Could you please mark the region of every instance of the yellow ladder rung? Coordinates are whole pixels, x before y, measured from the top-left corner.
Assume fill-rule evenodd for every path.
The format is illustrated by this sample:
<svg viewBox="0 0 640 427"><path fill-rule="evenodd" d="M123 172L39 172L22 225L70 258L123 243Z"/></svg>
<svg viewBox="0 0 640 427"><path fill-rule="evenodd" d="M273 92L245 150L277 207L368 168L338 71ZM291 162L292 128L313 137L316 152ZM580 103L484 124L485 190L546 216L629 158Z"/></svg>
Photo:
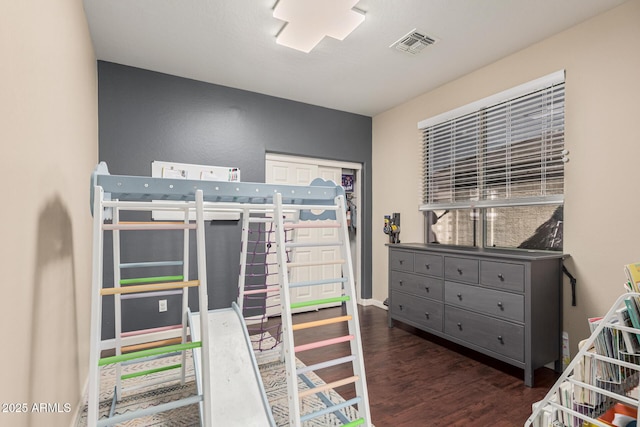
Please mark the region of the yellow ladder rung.
<svg viewBox="0 0 640 427"><path fill-rule="evenodd" d="M310 328L322 326L337 323L348 321L352 319L352 316L348 315L343 316L326 319L296 324L292 325L292 330L295 331Z"/></svg>
<svg viewBox="0 0 640 427"><path fill-rule="evenodd" d="M199 286L199 280L192 280L190 281L162 283L139 285L122 287L108 288L104 288L99 291L102 296L110 295L135 293L166 290L190 287Z"/></svg>
<svg viewBox="0 0 640 427"><path fill-rule="evenodd" d="M300 391L298 395L300 399L318 393L343 386L349 384L354 383L360 379L359 376L353 376L341 380L326 384L321 385L317 387Z"/></svg>
<svg viewBox="0 0 640 427"><path fill-rule="evenodd" d="M128 353L136 351L143 350L160 347L177 344L182 344L182 337L177 337L163 340L149 342L138 344L133 345L125 346L121 348L122 353Z"/></svg>

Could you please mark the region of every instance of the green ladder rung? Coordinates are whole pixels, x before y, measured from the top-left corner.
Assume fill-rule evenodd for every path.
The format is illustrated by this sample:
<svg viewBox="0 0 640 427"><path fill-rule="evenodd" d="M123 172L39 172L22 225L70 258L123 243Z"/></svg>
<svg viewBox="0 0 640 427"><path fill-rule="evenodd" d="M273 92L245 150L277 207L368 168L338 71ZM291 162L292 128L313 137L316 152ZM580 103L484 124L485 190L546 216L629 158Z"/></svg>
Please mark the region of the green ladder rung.
<svg viewBox="0 0 640 427"><path fill-rule="evenodd" d="M169 281L167 282L176 281L182 281L185 277L182 275L178 275L174 276L168 276L146 277L142 278L120 279L120 285L142 284L151 283L162 282Z"/></svg>
<svg viewBox="0 0 640 427"><path fill-rule="evenodd" d="M359 418L349 423L343 425L342 427L351 427L360 425L364 424L365 420L363 418Z"/></svg>
<svg viewBox="0 0 640 427"><path fill-rule="evenodd" d="M350 301L350 296L342 296L340 297L336 297L309 301L293 303L290 305L291 309L295 309L305 307L324 304L330 303Z"/></svg>
<svg viewBox="0 0 640 427"><path fill-rule="evenodd" d="M136 372L129 374L122 375L121 378L123 380L129 379L137 377L151 374L170 370L180 368L182 367L182 364L177 364L173 365L167 366L142 371Z"/></svg>
<svg viewBox="0 0 640 427"><path fill-rule="evenodd" d="M199 341L193 342L181 344L177 344L161 347L133 352L115 356L106 357L99 360L98 366L104 366L110 364L118 363L131 360L168 353L187 350L201 347L202 343Z"/></svg>

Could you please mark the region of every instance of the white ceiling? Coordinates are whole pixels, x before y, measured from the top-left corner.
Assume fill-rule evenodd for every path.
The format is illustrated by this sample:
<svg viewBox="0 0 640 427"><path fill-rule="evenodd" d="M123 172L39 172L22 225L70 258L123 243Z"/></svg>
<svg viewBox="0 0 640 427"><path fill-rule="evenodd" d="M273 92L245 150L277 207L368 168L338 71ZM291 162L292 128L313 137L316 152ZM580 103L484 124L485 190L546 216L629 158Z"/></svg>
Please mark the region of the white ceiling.
<svg viewBox="0 0 640 427"><path fill-rule="evenodd" d="M539 41L624 2L626 0L360 0L356 7L367 14L365 21L343 41L326 38L308 54L276 44L275 37L285 23L272 17L273 0L83 0L97 59L141 68L359 114L373 116L443 84ZM415 27L439 41L414 56L388 47Z"/></svg>

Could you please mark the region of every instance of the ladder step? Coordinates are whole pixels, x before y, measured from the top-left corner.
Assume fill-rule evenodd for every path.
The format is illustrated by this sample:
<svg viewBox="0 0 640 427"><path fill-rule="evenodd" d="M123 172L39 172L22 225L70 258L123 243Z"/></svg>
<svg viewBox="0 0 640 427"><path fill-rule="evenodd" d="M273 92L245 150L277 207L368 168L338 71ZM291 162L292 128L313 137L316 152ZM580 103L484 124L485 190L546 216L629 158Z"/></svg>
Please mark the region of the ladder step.
<svg viewBox="0 0 640 427"><path fill-rule="evenodd" d="M162 384L165 384L170 382L181 381L183 377L179 374L175 375L160 378L160 379L150 381L146 381L136 385L122 386L122 392L124 393L151 387Z"/></svg>
<svg viewBox="0 0 640 427"><path fill-rule="evenodd" d="M321 392L336 388L357 382L361 378L358 376L353 376L346 378L330 383L320 385L317 387L310 389L303 390L298 393L299 398L301 399L308 396Z"/></svg>
<svg viewBox="0 0 640 427"><path fill-rule="evenodd" d="M305 372L315 371L342 364L351 362L355 360L355 356L351 355L323 362L312 365L302 367L296 369L296 375L307 373Z"/></svg>
<svg viewBox="0 0 640 427"><path fill-rule="evenodd" d="M317 261L301 262L295 262L287 263L286 266L288 268L298 267L317 266L330 265L345 264L345 260L343 259L338 259L336 260Z"/></svg>
<svg viewBox="0 0 640 427"><path fill-rule="evenodd" d="M262 289L260 289L244 291L243 294L244 295L262 294L269 293L279 292L279 285L273 285L273 286Z"/></svg>
<svg viewBox="0 0 640 427"><path fill-rule="evenodd" d="M128 412L110 417L110 418L98 420L97 425L99 427L104 427L118 424L129 420L167 411L185 406L196 404L203 401L203 395L198 395L189 397L179 400L152 406L135 411Z"/></svg>
<svg viewBox="0 0 640 427"><path fill-rule="evenodd" d="M182 295L184 291L182 290L171 290L167 291L161 291L153 292L137 293L120 295L122 300L143 298L158 297L178 295Z"/></svg>
<svg viewBox="0 0 640 427"><path fill-rule="evenodd" d="M331 413L338 411L347 407L355 405L361 402L362 399L360 397L356 397L347 401L329 406L321 410L312 413L306 414L300 417L300 422L305 422L318 417Z"/></svg>
<svg viewBox="0 0 640 427"><path fill-rule="evenodd" d="M297 282L289 284L289 288L296 288L301 287L321 285L339 283L346 283L348 279L346 278L336 278L334 279L327 279L311 281Z"/></svg>
<svg viewBox="0 0 640 427"><path fill-rule="evenodd" d="M102 366L137 359L168 353L188 350L201 347L202 343L198 341L173 345L134 352L120 355L107 357L99 359L98 366Z"/></svg>
<svg viewBox="0 0 640 427"><path fill-rule="evenodd" d="M155 373L176 369L181 368L183 364L176 364L174 365L165 366L142 371L136 372L128 374L122 375L121 378L123 380L129 379L142 376L149 375Z"/></svg>
<svg viewBox="0 0 640 427"><path fill-rule="evenodd" d="M145 358L132 360L124 362L121 363L122 366L125 366L143 362L151 361L169 357L177 356L181 354L181 352L174 352L172 353L168 353L154 356L150 356Z"/></svg>
<svg viewBox="0 0 640 427"><path fill-rule="evenodd" d="M137 230L175 230L196 229L196 224L186 224L182 222L174 222L176 223L168 222L121 222L117 224L105 224L102 226L103 230L108 231L120 230L124 231Z"/></svg>
<svg viewBox="0 0 640 427"><path fill-rule="evenodd" d="M175 281L182 281L185 277L182 275L176 275L172 276L167 276L145 277L140 278L120 279L120 285L124 285L141 284L162 282Z"/></svg>
<svg viewBox="0 0 640 427"><path fill-rule="evenodd" d="M292 330L295 331L310 328L316 327L348 321L352 319L352 316L348 315L343 316L314 321L296 324L292 325Z"/></svg>
<svg viewBox="0 0 640 427"><path fill-rule="evenodd" d="M346 295L345 296L328 298L316 300L299 302L290 304L290 308L293 309L312 306L340 302L345 302L350 300L350 296Z"/></svg>
<svg viewBox="0 0 640 427"><path fill-rule="evenodd" d="M192 281L151 284L122 287L112 288L102 288L99 293L103 296L109 295L124 294L155 291L184 288L189 287L199 286L199 280L192 280Z"/></svg>
<svg viewBox="0 0 640 427"><path fill-rule="evenodd" d="M182 343L182 337L177 337L163 340L148 342L140 344L136 344L122 347L121 350L123 353L127 353L154 348L170 345Z"/></svg>
<svg viewBox="0 0 640 427"><path fill-rule="evenodd" d="M339 246L343 244L341 241L333 241L329 242L294 242L286 243L285 246L287 248L293 248L316 247Z"/></svg>
<svg viewBox="0 0 640 427"><path fill-rule="evenodd" d="M348 335L340 337L319 341L312 343L300 345L294 347L294 352L299 353L305 351L319 348L324 347L335 344L351 341L354 339L354 335Z"/></svg>
<svg viewBox="0 0 640 427"><path fill-rule="evenodd" d="M329 397L324 393L317 393L315 396L327 407L334 405L335 403L329 399ZM303 383L307 385L307 387L312 388L316 387L316 384L303 374L301 374L297 377L304 382ZM343 424L350 422L350 421L342 412L338 411L333 413L338 420Z"/></svg>
<svg viewBox="0 0 640 427"><path fill-rule="evenodd" d="M160 327L152 328L139 330L124 332L121 333L121 337L125 337L141 335L148 334L152 333L178 329L182 328L182 325L178 324L179 325L175 325Z"/></svg>
<svg viewBox="0 0 640 427"><path fill-rule="evenodd" d="M122 263L118 266L122 269L130 268L149 267L153 267L176 266L181 266L184 264L183 261L153 261L149 262L142 262Z"/></svg>

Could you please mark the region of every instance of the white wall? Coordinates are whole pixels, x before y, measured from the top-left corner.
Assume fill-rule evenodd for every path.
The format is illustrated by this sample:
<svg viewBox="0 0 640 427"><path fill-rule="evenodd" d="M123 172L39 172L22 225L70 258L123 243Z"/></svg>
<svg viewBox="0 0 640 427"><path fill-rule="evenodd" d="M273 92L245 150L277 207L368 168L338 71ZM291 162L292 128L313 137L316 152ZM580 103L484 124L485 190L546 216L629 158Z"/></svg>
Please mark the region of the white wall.
<svg viewBox="0 0 640 427"><path fill-rule="evenodd" d="M570 161L565 167L564 251L572 257L566 264L577 278L577 307L571 307L569 282L564 280L564 329L569 332L573 353L579 340L588 336L587 317L604 314L623 289L623 265L640 260L640 198L636 197L640 159L640 138L637 125L640 114L640 0L631 0L616 8L381 114L373 119L373 298L382 301L387 295L387 237L380 230L383 216L397 211L402 214L401 241L406 242L423 242L422 216L419 212L420 148L417 127L419 121L561 69L566 69L566 147L570 152Z"/></svg>
<svg viewBox="0 0 640 427"><path fill-rule="evenodd" d="M44 0L0 1L0 139L2 146L0 173L3 190L3 205L0 224L0 270L3 277L0 304L0 325L3 343L0 359L0 403L27 403L27 412L31 412L33 403L59 404L47 409L62 411L53 413L0 414L0 425L23 426L69 426L78 404L88 369L88 335L91 262L91 217L89 211L89 175L97 160L97 86L96 63L81 0L48 1Z"/></svg>

